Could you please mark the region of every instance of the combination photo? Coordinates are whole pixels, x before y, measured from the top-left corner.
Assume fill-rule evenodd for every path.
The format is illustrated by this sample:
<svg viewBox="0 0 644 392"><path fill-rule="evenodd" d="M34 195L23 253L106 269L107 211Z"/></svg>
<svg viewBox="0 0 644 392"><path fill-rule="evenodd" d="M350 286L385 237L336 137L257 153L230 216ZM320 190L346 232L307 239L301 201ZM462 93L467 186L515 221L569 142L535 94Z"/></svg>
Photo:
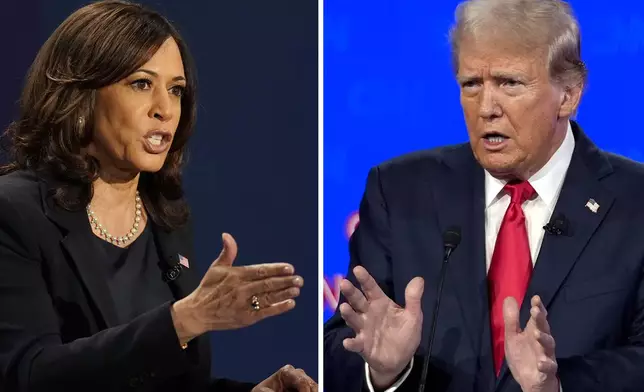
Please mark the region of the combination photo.
<svg viewBox="0 0 644 392"><path fill-rule="evenodd" d="M637 118L640 108L639 72L644 69L644 2L637 0L405 0L247 0L4 0L0 6L0 33L5 36L4 89L0 96L0 392L644 392L644 235L637 229L644 224L644 132Z"/></svg>

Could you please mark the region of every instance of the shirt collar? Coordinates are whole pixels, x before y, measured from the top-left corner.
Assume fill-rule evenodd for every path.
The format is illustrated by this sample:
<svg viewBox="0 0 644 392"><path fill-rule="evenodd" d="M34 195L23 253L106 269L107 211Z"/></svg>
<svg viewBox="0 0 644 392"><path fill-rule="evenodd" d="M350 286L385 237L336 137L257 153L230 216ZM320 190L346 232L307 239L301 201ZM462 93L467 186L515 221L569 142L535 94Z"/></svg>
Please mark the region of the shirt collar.
<svg viewBox="0 0 644 392"><path fill-rule="evenodd" d="M540 198L548 205L552 205L562 185L574 151L575 142L571 126L569 121L565 138L561 145L546 164L528 180ZM486 208L490 206L497 198L505 185L507 181L494 178L486 169L485 174L485 186Z"/></svg>

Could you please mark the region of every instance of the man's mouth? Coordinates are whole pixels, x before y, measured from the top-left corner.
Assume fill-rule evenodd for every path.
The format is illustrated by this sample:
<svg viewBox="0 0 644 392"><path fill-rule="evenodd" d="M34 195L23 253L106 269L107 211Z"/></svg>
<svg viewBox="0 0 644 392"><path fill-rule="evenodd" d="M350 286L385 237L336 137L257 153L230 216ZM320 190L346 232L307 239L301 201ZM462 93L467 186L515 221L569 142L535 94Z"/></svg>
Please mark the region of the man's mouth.
<svg viewBox="0 0 644 392"><path fill-rule="evenodd" d="M485 134L483 137L488 143L493 144L500 144L504 142L505 140L509 139L508 137L502 134L494 132L490 132L492 133Z"/></svg>

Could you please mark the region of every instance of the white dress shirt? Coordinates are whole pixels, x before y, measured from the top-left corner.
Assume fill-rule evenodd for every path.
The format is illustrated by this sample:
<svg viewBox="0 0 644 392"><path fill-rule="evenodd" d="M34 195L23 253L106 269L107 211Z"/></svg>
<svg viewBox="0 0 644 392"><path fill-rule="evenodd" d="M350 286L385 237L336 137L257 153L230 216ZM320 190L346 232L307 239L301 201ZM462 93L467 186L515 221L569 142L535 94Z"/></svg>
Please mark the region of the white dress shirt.
<svg viewBox="0 0 644 392"><path fill-rule="evenodd" d="M561 145L546 164L528 180L536 192L536 197L527 201L522 205L526 219L526 226L533 265L537 259L544 236L543 228L549 221L556 205L574 150L575 142L570 123L565 138ZM486 270L489 270L497 236L505 213L510 204L511 197L502 191L507 182L495 178L485 170L485 199L486 203L485 218L486 258ZM395 384L384 392L393 392L403 383L410 373L414 363L413 357L407 369ZM366 380L369 391L374 392L370 377L369 366L365 362Z"/></svg>

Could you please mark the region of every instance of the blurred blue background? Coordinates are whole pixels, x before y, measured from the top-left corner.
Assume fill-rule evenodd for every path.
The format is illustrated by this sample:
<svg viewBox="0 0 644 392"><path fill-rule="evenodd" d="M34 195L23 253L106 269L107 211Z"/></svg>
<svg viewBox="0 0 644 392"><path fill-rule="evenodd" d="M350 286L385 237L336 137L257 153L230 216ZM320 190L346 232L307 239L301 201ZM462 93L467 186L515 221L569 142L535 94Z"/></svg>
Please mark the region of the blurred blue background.
<svg viewBox="0 0 644 392"><path fill-rule="evenodd" d="M325 320L332 314L337 295L337 277L346 273L348 262L347 240L355 221L354 214L358 207L369 168L387 159L410 151L468 141L459 101L459 90L452 73L447 35L458 0L429 1L423 0L356 0L352 1L326 0L324 19L324 286ZM589 69L589 81L577 119L587 134L602 148L644 161L644 133L637 116L642 107L642 84L641 73L644 69L644 2L637 0L591 1L586 0L571 0L571 4L580 22L582 34L582 56Z"/></svg>

